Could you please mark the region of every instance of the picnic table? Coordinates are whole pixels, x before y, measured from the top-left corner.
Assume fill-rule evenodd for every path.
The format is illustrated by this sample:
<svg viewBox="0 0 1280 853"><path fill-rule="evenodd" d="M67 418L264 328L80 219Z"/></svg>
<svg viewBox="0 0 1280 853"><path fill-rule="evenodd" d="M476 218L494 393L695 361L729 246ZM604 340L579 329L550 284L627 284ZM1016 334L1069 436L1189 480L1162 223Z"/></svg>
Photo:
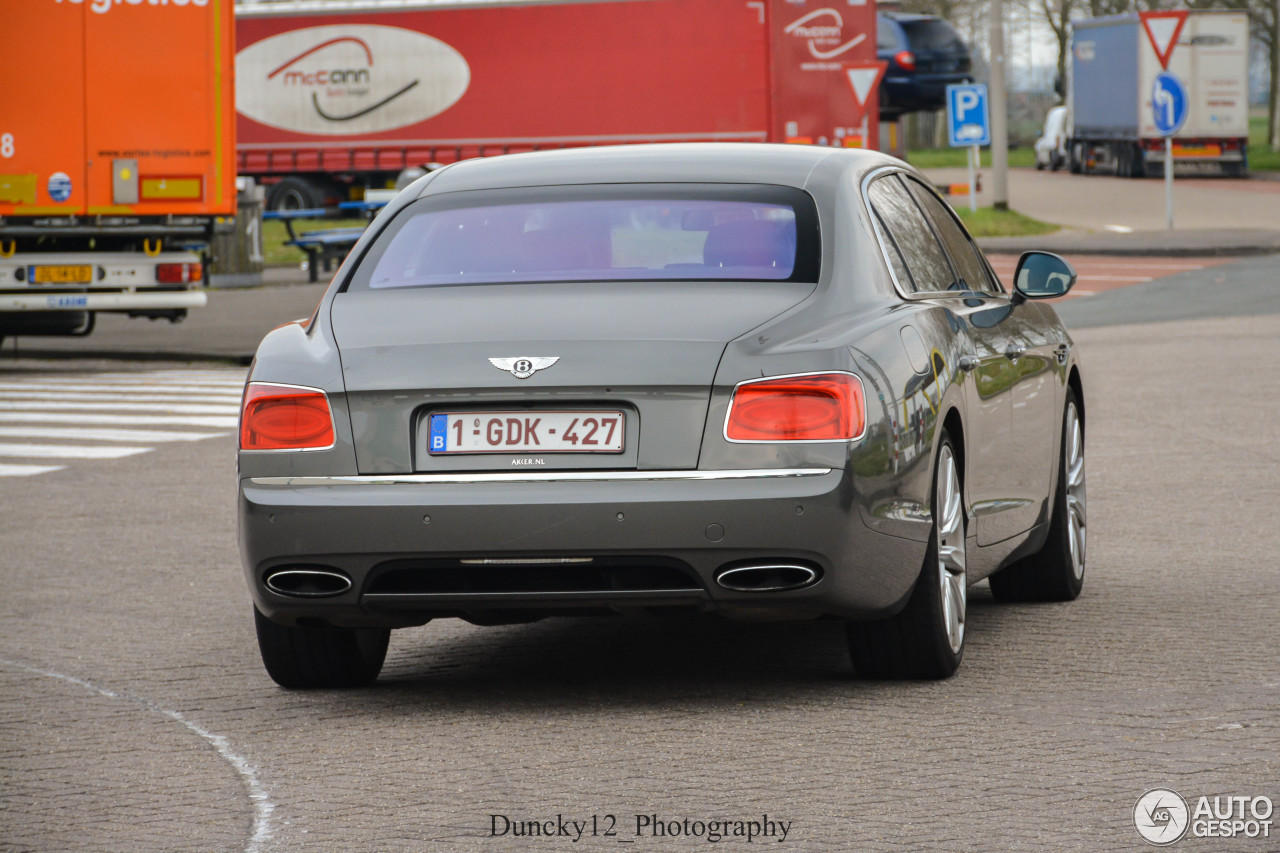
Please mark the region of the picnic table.
<svg viewBox="0 0 1280 853"><path fill-rule="evenodd" d="M365 229L361 227L335 228L309 231L297 234L294 228L294 221L302 219L315 219L324 217L328 211L322 208L281 210L263 212L263 220L278 220L283 222L289 237L284 244L294 246L307 253L309 282L317 282L321 264L327 273L334 261L341 262L351 250Z"/></svg>
<svg viewBox="0 0 1280 853"><path fill-rule="evenodd" d="M294 221L304 219L319 219L327 215L328 211L322 207L305 209L268 211L263 214L263 220L278 220L283 222L289 237L284 244L294 246L307 253L309 281L317 282L320 265L328 273L333 262L342 262L365 230L364 226L313 230L297 234L294 229ZM396 195L396 190L368 190L363 200L341 202L338 206L339 210L348 213L358 213L370 218Z"/></svg>

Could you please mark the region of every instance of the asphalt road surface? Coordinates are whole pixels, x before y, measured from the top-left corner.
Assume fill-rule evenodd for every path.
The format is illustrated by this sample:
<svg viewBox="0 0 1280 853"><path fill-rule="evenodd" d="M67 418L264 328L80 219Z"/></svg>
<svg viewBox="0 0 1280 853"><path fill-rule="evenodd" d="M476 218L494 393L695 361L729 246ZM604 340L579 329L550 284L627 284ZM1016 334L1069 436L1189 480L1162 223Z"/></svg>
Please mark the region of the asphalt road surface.
<svg viewBox="0 0 1280 853"><path fill-rule="evenodd" d="M704 850L714 820L735 850L1143 850L1132 816L1139 796L1159 786L1181 793L1194 811L1200 796L1280 799L1280 655L1274 507L1280 431L1270 356L1280 335L1280 257L1203 267L1062 303L1083 349L1087 405L1090 548L1084 595L1072 604L999 606L982 585L972 592L967 655L958 675L939 684L854 681L837 624L742 624L713 619L662 621L557 620L485 630L449 620L395 633L384 675L371 690L296 693L277 689L261 669L235 544L234 388L245 372L237 366L6 358L0 368L0 465L29 467L0 480L0 850L522 850ZM1174 850L1280 850L1275 825L1269 838L1182 839ZM583 829L583 836L514 836L536 820L540 832ZM63 448L33 458L30 443Z"/></svg>

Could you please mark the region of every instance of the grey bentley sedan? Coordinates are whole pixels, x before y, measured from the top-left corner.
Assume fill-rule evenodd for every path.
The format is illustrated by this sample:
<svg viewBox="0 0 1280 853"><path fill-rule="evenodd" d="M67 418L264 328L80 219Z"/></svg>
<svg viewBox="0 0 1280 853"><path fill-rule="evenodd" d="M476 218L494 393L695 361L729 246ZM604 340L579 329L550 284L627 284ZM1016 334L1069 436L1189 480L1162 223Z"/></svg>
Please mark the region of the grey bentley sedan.
<svg viewBox="0 0 1280 853"><path fill-rule="evenodd" d="M873 152L790 145L706 144L599 148L515 155L456 163L421 177L385 208L346 259L311 318L273 330L261 343L245 389L239 439L239 544L266 671L287 688L370 683L382 668L391 629L451 616L491 626L559 615L716 612L735 619L842 619L855 671L863 678L944 678L955 672L965 649L967 588L985 578L1000 601L1069 600L1079 595L1085 566L1084 393L1076 347L1046 299L1067 293L1076 273L1057 255L1027 252L1007 290L949 207L911 166Z"/></svg>

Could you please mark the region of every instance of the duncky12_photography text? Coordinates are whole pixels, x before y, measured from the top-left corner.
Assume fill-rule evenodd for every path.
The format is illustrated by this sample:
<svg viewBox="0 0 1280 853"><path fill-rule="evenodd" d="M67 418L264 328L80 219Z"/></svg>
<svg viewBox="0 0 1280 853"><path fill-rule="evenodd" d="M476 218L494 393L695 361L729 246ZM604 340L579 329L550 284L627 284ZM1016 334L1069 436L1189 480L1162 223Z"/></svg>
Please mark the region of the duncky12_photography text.
<svg viewBox="0 0 1280 853"><path fill-rule="evenodd" d="M546 818L513 817L508 815L490 813L489 818L489 837L539 837L565 839L575 843L585 838L624 838L628 840L674 838L698 839L712 844L727 840L766 841L785 842L792 826L792 820L781 820L766 814L743 819L670 817L656 813L627 815L601 814L567 817L562 813Z"/></svg>

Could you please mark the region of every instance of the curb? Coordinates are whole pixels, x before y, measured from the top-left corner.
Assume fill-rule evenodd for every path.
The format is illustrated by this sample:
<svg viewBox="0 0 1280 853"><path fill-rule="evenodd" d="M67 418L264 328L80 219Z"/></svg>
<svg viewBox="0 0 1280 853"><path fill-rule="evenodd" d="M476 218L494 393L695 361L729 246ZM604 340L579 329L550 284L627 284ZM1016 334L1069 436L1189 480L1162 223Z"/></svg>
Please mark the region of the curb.
<svg viewBox="0 0 1280 853"><path fill-rule="evenodd" d="M984 252L999 254L1015 254L1030 250L1039 250L1067 254L1186 257L1200 256L1241 257L1280 254L1280 231L1262 230L1213 229L1205 230L1132 232L1127 234L1103 232L1063 231L1039 236L978 238L977 242Z"/></svg>

